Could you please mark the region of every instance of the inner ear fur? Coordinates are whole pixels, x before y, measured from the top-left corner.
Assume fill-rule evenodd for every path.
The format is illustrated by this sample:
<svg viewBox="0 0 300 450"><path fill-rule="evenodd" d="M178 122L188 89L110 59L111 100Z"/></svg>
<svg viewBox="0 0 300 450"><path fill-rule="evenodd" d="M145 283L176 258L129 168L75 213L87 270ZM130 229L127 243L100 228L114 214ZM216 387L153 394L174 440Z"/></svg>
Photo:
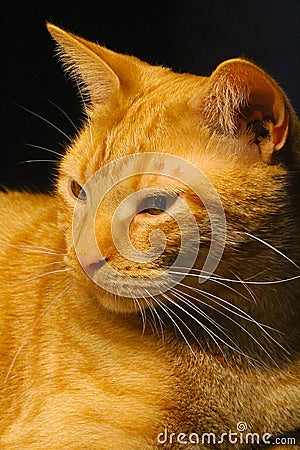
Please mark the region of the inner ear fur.
<svg viewBox="0 0 300 450"><path fill-rule="evenodd" d="M287 139L289 124L289 116L286 105L285 97L281 89L273 79L264 71L254 64L244 59L232 59L220 64L208 80L205 88L198 103L209 127L217 132L235 137L246 130L253 132L255 141L259 145L263 159L269 162L274 151L280 150L284 145Z"/></svg>

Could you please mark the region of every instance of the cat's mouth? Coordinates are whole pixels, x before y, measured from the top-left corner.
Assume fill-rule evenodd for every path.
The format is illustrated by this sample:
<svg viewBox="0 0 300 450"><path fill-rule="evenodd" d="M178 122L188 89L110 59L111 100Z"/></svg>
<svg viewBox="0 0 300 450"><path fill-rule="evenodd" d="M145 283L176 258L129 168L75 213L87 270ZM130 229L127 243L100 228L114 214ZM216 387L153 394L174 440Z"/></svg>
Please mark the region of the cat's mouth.
<svg viewBox="0 0 300 450"><path fill-rule="evenodd" d="M151 272L150 270L148 274L143 274L128 275L114 270L107 264L100 270L96 270L91 278L94 283L103 289L111 293L120 297L139 298L151 297L152 295L156 295L169 289L173 285L178 283L167 271L158 270Z"/></svg>
<svg viewBox="0 0 300 450"><path fill-rule="evenodd" d="M132 304L134 299L146 300L145 305L154 297L168 291L178 284L184 277L187 272L182 270L177 272L172 268L161 265L156 267L134 267L128 264L121 269L113 267L108 259L99 259L96 261L87 257L79 260L85 276L94 285L94 289L101 304L104 297L106 298L105 303L109 297L116 299L122 300L121 303L124 303L125 299Z"/></svg>

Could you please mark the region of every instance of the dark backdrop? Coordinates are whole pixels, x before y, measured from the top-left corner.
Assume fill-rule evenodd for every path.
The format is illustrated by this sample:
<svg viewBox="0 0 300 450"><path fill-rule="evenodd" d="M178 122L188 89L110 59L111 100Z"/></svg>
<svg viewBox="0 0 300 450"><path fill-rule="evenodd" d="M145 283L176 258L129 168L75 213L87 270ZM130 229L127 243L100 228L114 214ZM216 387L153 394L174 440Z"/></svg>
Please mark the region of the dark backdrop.
<svg viewBox="0 0 300 450"><path fill-rule="evenodd" d="M29 0L21 3L2 1L1 52L1 123L0 182L3 186L44 190L49 189L51 177L56 162L40 162L22 163L22 161L36 159L55 159L54 155L27 145L32 144L61 152L66 140L65 136L46 122L21 107L28 109L63 130L66 135L74 135L73 126L63 113L50 102L55 103L67 113L78 127L81 116L79 98L73 86L63 74L53 55L53 45L44 25L45 20L49 20L84 37L97 41L116 51L133 54L151 63L170 66L176 70L208 75L222 60L242 55L254 60L273 75L291 98L296 110L300 112L299 78L300 74L300 1L264 1L172 0L132 2L128 0L99 0L95 2L72 0L68 2L42 1L33 3Z"/></svg>

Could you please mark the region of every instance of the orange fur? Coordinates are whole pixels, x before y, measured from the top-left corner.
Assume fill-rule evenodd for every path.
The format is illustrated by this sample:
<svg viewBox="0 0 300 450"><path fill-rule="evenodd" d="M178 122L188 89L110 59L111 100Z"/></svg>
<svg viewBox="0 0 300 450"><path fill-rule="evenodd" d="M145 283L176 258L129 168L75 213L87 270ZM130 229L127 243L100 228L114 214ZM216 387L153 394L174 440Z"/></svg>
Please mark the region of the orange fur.
<svg viewBox="0 0 300 450"><path fill-rule="evenodd" d="M160 445L156 436L167 427L170 434L214 432L219 436L242 421L247 423L249 431L277 436L295 432L300 428L299 279L279 284L249 285L225 283L228 278L273 281L299 275L299 214L297 207L299 156L299 122L283 92L270 76L250 62L239 59L223 62L209 78L175 73L165 68L151 66L132 57L118 54L50 25L49 31L57 42L66 68L79 79L84 93L90 97L89 119L62 159L56 192L53 196L11 192L1 194L0 213L2 228L0 236L1 294L0 318L1 388L0 449L95 449L150 450L182 447L176 443ZM224 281L211 279L200 285L196 277L187 276L179 290L186 299L193 291L195 304L200 306L206 317L195 314L196 319L174 307L183 333L174 328L164 308L171 308L175 291L137 302L125 295L121 275L126 277L132 290L139 278L156 276L180 248L180 241L190 233L187 220L183 231L169 214L152 214L142 211L134 216L130 224L130 239L138 251L148 251L150 233L155 229L162 230L166 238L165 257L146 264L127 260L117 249L110 227L115 209L124 199L142 189L163 189L181 196L196 220L204 243L199 252L194 268L200 269L207 254L210 231L207 211L193 190L180 181L180 167L176 179L154 174L164 166L166 154L182 158L203 172L218 192L226 214L227 234L225 250L217 271ZM108 289L100 287L84 274L78 260L78 252L86 258L99 251L82 231L75 251L72 230L75 201L70 192L70 180L83 187L94 173L110 162L135 153L160 155L154 166L145 163L144 171L128 178L109 192L95 213L95 238L102 255L118 272L114 279L110 279L105 265L98 271ZM224 327L241 352L215 340L199 327L199 320L216 330L206 315ZM95 189L122 175L127 168L119 165L111 174L96 181ZM126 248L123 223L119 221L116 226L120 246ZM250 445L227 442L216 448L254 448ZM165 321L152 330L148 324L157 318L156 313ZM264 239L269 246L250 238L244 231ZM94 224L88 213L84 213L86 229ZM203 449L208 446L190 444L183 447ZM119 295L109 292L113 284Z"/></svg>

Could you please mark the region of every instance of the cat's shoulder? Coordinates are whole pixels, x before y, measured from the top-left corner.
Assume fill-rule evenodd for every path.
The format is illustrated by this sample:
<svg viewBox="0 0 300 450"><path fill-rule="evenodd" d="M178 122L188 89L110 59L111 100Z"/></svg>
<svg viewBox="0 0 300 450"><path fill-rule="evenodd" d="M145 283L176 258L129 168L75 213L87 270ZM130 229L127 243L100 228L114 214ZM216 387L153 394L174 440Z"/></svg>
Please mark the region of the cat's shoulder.
<svg viewBox="0 0 300 450"><path fill-rule="evenodd" d="M21 213L22 211L26 211L26 208L33 208L29 211L34 214L34 210L40 209L38 210L52 209L54 205L51 204L55 202L55 198L47 194L37 193L35 194L27 192L12 191L0 192L0 214L6 214L10 211L16 210L16 212Z"/></svg>
<svg viewBox="0 0 300 450"><path fill-rule="evenodd" d="M56 217L57 211L56 199L50 195L38 193L35 194L26 192L10 191L5 192L0 192L0 222L2 225L2 231L9 229L11 231L20 229L20 227L36 223L41 223L45 222L50 223L55 222L54 218Z"/></svg>

